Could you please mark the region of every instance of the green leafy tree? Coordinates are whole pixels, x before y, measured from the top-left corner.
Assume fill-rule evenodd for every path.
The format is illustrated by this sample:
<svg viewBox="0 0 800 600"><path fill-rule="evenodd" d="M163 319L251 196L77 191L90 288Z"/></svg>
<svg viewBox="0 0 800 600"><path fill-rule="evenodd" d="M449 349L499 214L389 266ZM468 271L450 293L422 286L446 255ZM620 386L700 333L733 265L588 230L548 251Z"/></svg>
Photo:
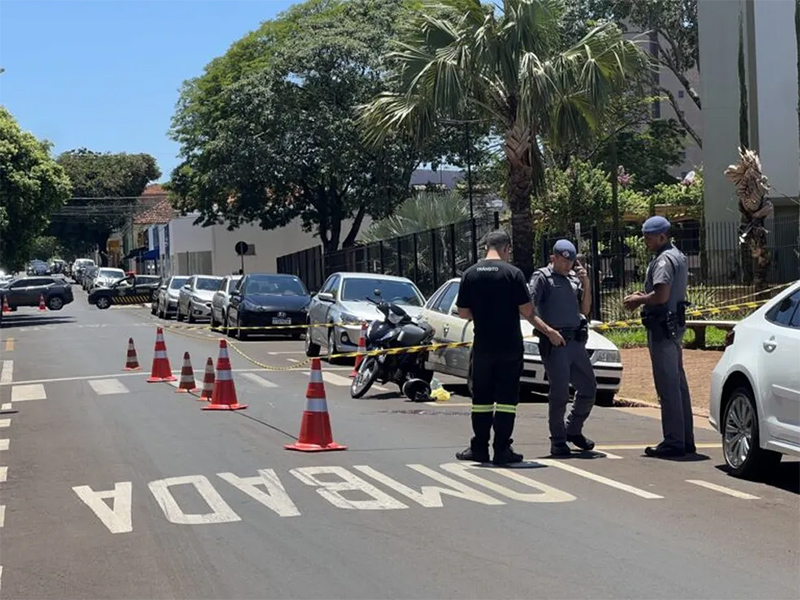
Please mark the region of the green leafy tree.
<svg viewBox="0 0 800 600"><path fill-rule="evenodd" d="M36 139L32 134L22 131L15 119L4 107L0 107L0 262L7 269L20 269L31 256L34 239L47 228L50 214L62 206L70 195L70 182L63 169L50 156L50 144Z"/></svg>
<svg viewBox="0 0 800 600"><path fill-rule="evenodd" d="M104 265L107 261L104 253L109 236L115 230L126 224L136 211L136 198L143 193L148 183L159 178L161 174L155 159L150 154L104 153L95 152L85 149L78 149L62 153L57 160L68 175L72 184L73 196L62 211L55 216L49 230L70 253L81 254L99 246Z"/></svg>
<svg viewBox="0 0 800 600"><path fill-rule="evenodd" d="M305 229L318 234L326 252L353 245L366 215L378 220L387 216L408 196L410 175L422 159L438 160L446 153L441 138L423 148L396 134L379 148L369 148L362 140L355 108L385 88L382 57L405 6L393 0L310 1L296 6L263 29L276 34L262 39L244 55L246 64L237 67L241 77L218 84L218 92L213 98L217 119L192 122L196 101L185 97L175 118L175 137L182 145L183 162L173 173L170 188L176 195L176 207L183 211L198 210L201 215L197 222L205 226L224 221L232 229L246 222L257 222L267 231L300 218ZM456 145L462 139L453 125L450 135ZM206 83L196 82L191 89L205 89ZM239 60L239 56L229 56L224 62Z"/></svg>
<svg viewBox="0 0 800 600"><path fill-rule="evenodd" d="M61 247L57 238L53 236L40 235L34 238L31 245L30 254L31 258L37 258L46 261L59 257L61 251Z"/></svg>
<svg viewBox="0 0 800 600"><path fill-rule="evenodd" d="M425 5L404 28L397 48L388 57L395 70L398 90L381 93L365 109L363 118L369 140L380 145L389 133L401 130L422 141L431 137L439 117L457 119L469 110L489 122L502 141L508 172L507 194L511 212L514 262L529 276L534 266L532 221L530 196L543 194L545 186L545 147L557 147L585 136L594 128L605 105L624 85L628 76L642 64L643 55L636 45L624 39L618 27L608 23L593 29L575 45L565 46L562 35L564 5L556 0L506 0L500 5L471 0L443 0Z"/></svg>
<svg viewBox="0 0 800 600"><path fill-rule="evenodd" d="M566 170L556 167L548 168L546 174L546 193L532 198L532 209L537 230L543 230L551 233L564 234L571 233L576 222L581 222L584 226L610 224L611 220L611 185L604 170L590 163L573 158Z"/></svg>
<svg viewBox="0 0 800 600"><path fill-rule="evenodd" d="M360 236L360 242L370 243L420 232L468 220L470 216L468 201L459 192L451 192L444 194L432 192L423 192L414 195L404 201L392 215L374 223Z"/></svg>

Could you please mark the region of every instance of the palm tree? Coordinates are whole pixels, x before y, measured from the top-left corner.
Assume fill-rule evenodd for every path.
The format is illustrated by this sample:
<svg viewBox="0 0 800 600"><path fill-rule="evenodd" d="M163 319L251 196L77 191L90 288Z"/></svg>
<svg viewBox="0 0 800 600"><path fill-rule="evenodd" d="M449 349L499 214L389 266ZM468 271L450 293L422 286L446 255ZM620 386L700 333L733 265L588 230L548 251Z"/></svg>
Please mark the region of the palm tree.
<svg viewBox="0 0 800 600"><path fill-rule="evenodd" d="M387 60L392 67L391 88L361 108L366 140L378 145L391 130L404 130L418 143L430 138L439 119L474 116L487 122L502 142L508 170L507 191L511 213L515 263L530 277L534 258L530 196L543 193L546 144L559 145L585 138L594 128L608 99L618 92L632 74L647 63L644 53L632 42L625 39L614 24L600 24L574 45L565 47L561 30L564 5L558 0L505 0L501 3L483 3L479 0L424 0L423 7L407 23Z"/></svg>
<svg viewBox="0 0 800 600"><path fill-rule="evenodd" d="M368 230L362 233L360 241L364 243L371 243L407 235L445 226L450 224L468 220L470 215L469 204L458 192L452 191L445 194L430 192L417 193L403 202L391 216L373 223Z"/></svg>

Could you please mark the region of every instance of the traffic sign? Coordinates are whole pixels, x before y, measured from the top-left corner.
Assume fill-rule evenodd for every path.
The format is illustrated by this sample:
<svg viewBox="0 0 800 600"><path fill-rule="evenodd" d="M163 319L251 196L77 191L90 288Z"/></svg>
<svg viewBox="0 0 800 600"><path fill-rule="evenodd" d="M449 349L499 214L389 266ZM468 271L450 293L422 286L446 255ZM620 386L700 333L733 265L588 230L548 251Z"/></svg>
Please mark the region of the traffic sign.
<svg viewBox="0 0 800 600"><path fill-rule="evenodd" d="M249 250L249 246L246 242L242 241L240 241L236 243L235 248L237 255L241 256L245 255L248 251Z"/></svg>

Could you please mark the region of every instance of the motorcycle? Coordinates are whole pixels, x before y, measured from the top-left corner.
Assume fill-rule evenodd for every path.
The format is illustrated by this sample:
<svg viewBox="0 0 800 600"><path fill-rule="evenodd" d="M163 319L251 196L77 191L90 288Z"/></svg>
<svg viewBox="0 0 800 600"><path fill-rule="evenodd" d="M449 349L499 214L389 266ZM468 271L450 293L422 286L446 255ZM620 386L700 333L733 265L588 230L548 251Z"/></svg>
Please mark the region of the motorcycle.
<svg viewBox="0 0 800 600"><path fill-rule="evenodd" d="M413 401L426 401L431 393L430 384L433 377L433 372L424 368L425 351L412 353L381 354L364 358L351 385L350 392L352 398L361 398L377 380L383 383L391 382L397 384L404 395ZM398 305L384 301L377 301L367 298L384 317L370 323L365 335L367 351L392 349L427 345L431 343L434 333L433 328L426 323L417 321Z"/></svg>

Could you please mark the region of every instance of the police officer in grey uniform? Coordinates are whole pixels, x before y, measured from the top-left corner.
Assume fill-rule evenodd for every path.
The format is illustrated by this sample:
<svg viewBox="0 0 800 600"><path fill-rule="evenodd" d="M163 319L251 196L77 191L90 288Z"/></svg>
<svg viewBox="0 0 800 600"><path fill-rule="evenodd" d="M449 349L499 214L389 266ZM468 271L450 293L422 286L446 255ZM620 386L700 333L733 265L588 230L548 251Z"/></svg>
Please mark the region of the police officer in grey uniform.
<svg viewBox="0 0 800 600"><path fill-rule="evenodd" d="M550 265L534 272L530 282L531 297L536 311L534 327L539 339L539 347L549 382L549 425L551 445L551 455L560 456L572 454L567 441L586 451L594 449L594 442L583 435L582 430L594 404L596 392L596 380L586 347L588 336L588 319L591 307L591 295L589 279L586 271L576 260L576 249L569 240L561 239L554 244ZM569 398L570 383L575 389L575 397L571 412L565 424L564 419Z"/></svg>
<svg viewBox="0 0 800 600"><path fill-rule="evenodd" d="M655 216L645 220L642 230L647 248L655 254L647 268L644 291L631 294L624 299L624 305L629 311L641 307L642 324L647 328L647 337L655 387L660 400L662 425L664 439L659 445L645 448L646 456L662 458L677 457L697 452L694 440L692 407L689 389L682 361L682 343L685 332L686 296L688 277L687 257L670 242L669 234L671 225L665 217Z"/></svg>

